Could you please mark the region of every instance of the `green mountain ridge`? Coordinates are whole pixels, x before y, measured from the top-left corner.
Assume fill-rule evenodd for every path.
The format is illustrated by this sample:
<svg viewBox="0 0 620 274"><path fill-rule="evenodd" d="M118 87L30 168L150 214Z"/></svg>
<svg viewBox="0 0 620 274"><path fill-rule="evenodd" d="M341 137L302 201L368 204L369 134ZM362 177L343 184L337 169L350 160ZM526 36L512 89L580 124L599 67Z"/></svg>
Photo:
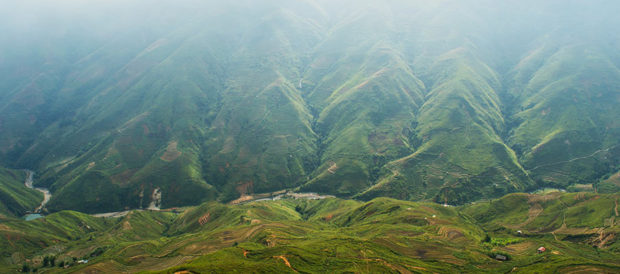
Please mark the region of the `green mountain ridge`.
<svg viewBox="0 0 620 274"><path fill-rule="evenodd" d="M542 4L527 0L522 3L497 3L481 1L468 5L451 1L433 3L392 1L358 4L351 2L310 1L268 1L255 9L250 0L218 5L211 2L178 4L162 3L149 5L141 19L102 3L97 11L61 7L53 14L31 22L18 17L26 11L44 15L45 4L33 10L28 4L17 5L12 13L2 11L0 25L6 34L0 45L0 166L34 169L38 175L34 183L48 187L54 194L47 207L51 212L68 209L91 213L149 207L155 189L161 189L163 208L201 204L206 201L229 201L245 195L291 189L369 200L379 196L458 204L546 187L567 188L580 184L604 184L603 191L615 189L606 179L620 170L620 116L618 34L611 29L618 23L609 2L588 6L557 1ZM563 24L566 17L583 17L592 13L601 15L581 26ZM65 16L81 18L81 25L55 19ZM118 14L118 21L107 22L105 12ZM122 4L130 9L147 3L134 1ZM30 31L21 33L18 21Z"/></svg>

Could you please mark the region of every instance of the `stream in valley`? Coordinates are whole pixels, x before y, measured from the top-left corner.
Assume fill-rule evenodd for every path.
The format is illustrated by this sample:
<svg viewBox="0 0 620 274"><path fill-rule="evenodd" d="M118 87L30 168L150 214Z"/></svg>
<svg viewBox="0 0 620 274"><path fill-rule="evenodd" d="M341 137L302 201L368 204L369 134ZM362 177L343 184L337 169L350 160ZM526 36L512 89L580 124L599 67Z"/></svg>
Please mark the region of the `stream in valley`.
<svg viewBox="0 0 620 274"><path fill-rule="evenodd" d="M42 210L52 197L51 192L47 188L39 187L34 187L33 184L34 172L30 170L24 170L27 174L24 184L28 188L36 190L44 194L44 198L38 207L34 209L32 213L27 214L22 217L26 220L32 220L43 217L41 213Z"/></svg>

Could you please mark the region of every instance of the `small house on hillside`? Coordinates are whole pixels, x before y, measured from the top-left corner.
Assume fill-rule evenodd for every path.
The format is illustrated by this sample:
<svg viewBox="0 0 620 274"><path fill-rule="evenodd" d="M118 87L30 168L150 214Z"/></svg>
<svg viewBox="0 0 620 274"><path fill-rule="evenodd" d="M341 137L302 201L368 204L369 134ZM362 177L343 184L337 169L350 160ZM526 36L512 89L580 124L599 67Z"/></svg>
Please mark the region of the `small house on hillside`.
<svg viewBox="0 0 620 274"><path fill-rule="evenodd" d="M507 259L507 257L503 255L497 254L495 257L496 260L502 261L506 261Z"/></svg>

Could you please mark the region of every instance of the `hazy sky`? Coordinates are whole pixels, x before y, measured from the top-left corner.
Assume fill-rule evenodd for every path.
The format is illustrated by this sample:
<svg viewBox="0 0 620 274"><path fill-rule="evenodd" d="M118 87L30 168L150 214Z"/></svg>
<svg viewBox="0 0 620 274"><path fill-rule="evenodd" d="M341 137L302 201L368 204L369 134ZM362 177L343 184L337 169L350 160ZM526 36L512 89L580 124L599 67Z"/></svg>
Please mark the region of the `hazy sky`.
<svg viewBox="0 0 620 274"><path fill-rule="evenodd" d="M4 49L4 53L0 53L0 58L7 58L11 53L29 47L52 51L60 47L94 46L116 39L126 39L128 44L134 39L157 39L175 32L182 32L189 36L195 33L214 32L227 34L231 37L239 37L251 32L255 35L260 35L260 24L278 17L285 19L272 24L288 25L289 18L316 26L326 35L351 22L363 32L381 33L381 23L402 32L412 34L418 38L441 40L460 39L460 43L482 41L486 43L515 44L538 43L541 38L549 37L574 43L578 42L617 45L619 38L617 27L620 23L616 13L620 8L620 1L568 1L560 0L550 1L528 0L511 1L469 0L366 1L352 0L341 1L313 0L302 1L284 0L255 1L251 0L230 1L114 0L69 0L29 1L5 0L0 11L0 49Z"/></svg>

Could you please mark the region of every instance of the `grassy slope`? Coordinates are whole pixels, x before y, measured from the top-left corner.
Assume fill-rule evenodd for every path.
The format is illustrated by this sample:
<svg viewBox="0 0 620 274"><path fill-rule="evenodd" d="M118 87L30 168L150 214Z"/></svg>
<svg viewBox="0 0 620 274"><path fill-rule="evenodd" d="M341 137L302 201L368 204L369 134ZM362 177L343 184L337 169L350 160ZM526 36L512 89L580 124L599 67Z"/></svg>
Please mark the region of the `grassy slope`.
<svg viewBox="0 0 620 274"><path fill-rule="evenodd" d="M514 268L526 272L533 269L545 272L585 268L596 270L617 271L620 267L615 259L620 251L614 237L618 233L613 206L619 195L569 194L554 194L547 195L511 194L500 199L461 207L445 207L432 203L410 202L380 197L367 202L336 199L314 200L285 200L251 203L232 206L211 202L195 207L183 209L181 213L137 211L119 219L101 219L75 212L59 212L35 221L5 221L0 228L3 250L2 270L16 269L27 259L35 260L31 265L37 267L43 255L55 255L59 261L72 261L71 257L91 259L88 265L73 265L68 271L132 271L159 270L166 273L186 269L195 272L246 270L250 271L307 272L337 271L374 272L506 272ZM502 253L511 259L506 262L499 262L489 257ZM537 246L546 246L549 250L543 254L536 254ZM539 206L543 209L535 216L527 214ZM60 273L60 268L45 268Z"/></svg>
<svg viewBox="0 0 620 274"><path fill-rule="evenodd" d="M431 69L433 75L448 75L432 80L436 84L431 87L424 105L420 110L414 137L421 140L421 146L412 154L386 164L387 170L377 184L363 193L361 197L372 197L390 195L402 195L397 197L405 199L426 199L433 198L437 201L459 204L480 196L492 197L529 188L531 184L511 148L505 145L499 135L504 126L500 101L496 91L499 84L496 74L482 63L462 50L458 50L444 55Z"/></svg>
<svg viewBox="0 0 620 274"><path fill-rule="evenodd" d="M508 138L508 143L520 153L520 160L534 179L543 184L565 187L570 184L595 182L602 176L616 170L620 160L617 156L619 142L617 137L619 133L619 124L612 118L620 115L616 106L620 102L615 94L620 85L620 72L602 48L582 45L580 46L567 46L556 49L541 48L534 50L515 68L513 94L520 101L512 118L517 124Z"/></svg>
<svg viewBox="0 0 620 274"><path fill-rule="evenodd" d="M43 199L43 194L35 190L28 189L24 186L25 172L20 170L13 170L0 167L0 218L19 216L23 216L27 211L31 211L37 207Z"/></svg>
<svg viewBox="0 0 620 274"><path fill-rule="evenodd" d="M265 192L299 185L316 163L314 134L310 128L310 115L292 82L297 79L288 62L279 60L281 50L288 50L291 57L295 54L291 49L300 45L299 41L254 41L261 50L222 47L214 46L205 51L201 46L213 39L224 39L223 44L232 37L220 37L214 27L194 34L191 27L179 29L171 33L156 33L152 40L142 41L143 46L134 59L121 61L130 62L108 80L97 87L98 95L88 99L76 110L78 114L71 123L56 123L48 128L49 141L60 138L61 142L52 146L56 154L36 149L45 143L44 139L30 154L47 153L41 184L51 184L51 189L56 193L49 205L50 210L70 208L88 212L100 212L145 207L151 202L150 196L154 189L161 188L163 206L170 207L193 204L219 197L226 201L246 192ZM285 39L301 32L313 31L312 26L284 12L265 19L261 26L242 24L237 32L252 27L273 28L273 33ZM97 53L102 58L114 54L107 50L118 46L112 42ZM94 69L100 65L95 58L86 60L86 69ZM249 52L234 60L228 60L235 50ZM281 26L282 20L299 20L299 25ZM259 68L249 60L267 60ZM80 84L69 78L69 86L79 88ZM221 24L223 15L212 19L215 24ZM248 34L243 39L256 40L261 38ZM85 199L70 199L79 194ZM170 76L171 69L179 73Z"/></svg>
<svg viewBox="0 0 620 274"><path fill-rule="evenodd" d="M409 138L409 133L413 131L412 122L415 117L414 110L421 104L423 84L412 73L409 67L391 50L377 45L361 63L354 64L360 67L360 71L353 75L346 75L351 78L339 87L330 86L329 79L323 78L309 98L320 110L315 128L321 136L320 153L321 164L315 172L313 178L302 189L346 196L352 195L369 186L378 177L381 167L388 161L408 154L415 149ZM334 90L327 98L321 98L319 91ZM336 62L348 62L342 60Z"/></svg>
<svg viewBox="0 0 620 274"><path fill-rule="evenodd" d="M608 177L603 179L603 181L598 184L598 191L599 191L603 193L615 193L620 191L620 171L617 172L613 174L612 174Z"/></svg>

